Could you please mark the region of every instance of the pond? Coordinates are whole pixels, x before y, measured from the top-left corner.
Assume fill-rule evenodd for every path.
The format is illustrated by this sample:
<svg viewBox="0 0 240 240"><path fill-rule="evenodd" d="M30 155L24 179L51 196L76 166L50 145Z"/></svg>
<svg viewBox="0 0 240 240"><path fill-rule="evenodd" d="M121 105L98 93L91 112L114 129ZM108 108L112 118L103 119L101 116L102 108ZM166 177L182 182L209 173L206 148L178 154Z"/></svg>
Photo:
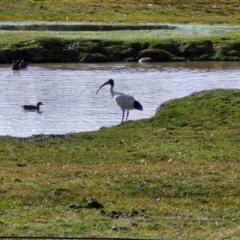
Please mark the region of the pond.
<svg viewBox="0 0 240 240"><path fill-rule="evenodd" d="M30 136L36 134L63 134L75 132L83 132L97 130L102 127L108 127L116 125L121 122L122 113L120 109L112 99L109 90L109 85L102 88L97 95L96 90L105 82L111 78L115 80L115 90L125 92L134 96L143 106L143 111L134 110L129 113L129 120L135 120L153 117L157 107L162 103L170 99L186 96L193 92L218 88L240 88L240 63L230 62L182 62L176 63L173 62L169 63L149 63L145 64L133 63L124 63L90 64L77 63L57 64L30 64L27 69L16 71L12 71L10 65L0 65L0 89L1 93L0 98L0 136L8 135L22 137ZM44 103L39 112L33 111L24 111L21 105L28 104L35 104L39 101Z"/></svg>

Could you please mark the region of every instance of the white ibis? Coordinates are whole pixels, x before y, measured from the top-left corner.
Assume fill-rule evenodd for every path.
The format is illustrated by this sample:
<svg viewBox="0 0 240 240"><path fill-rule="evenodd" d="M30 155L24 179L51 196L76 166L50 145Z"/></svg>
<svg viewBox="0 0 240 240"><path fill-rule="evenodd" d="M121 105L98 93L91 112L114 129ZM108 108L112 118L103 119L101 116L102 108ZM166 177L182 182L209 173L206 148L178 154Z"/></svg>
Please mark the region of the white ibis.
<svg viewBox="0 0 240 240"><path fill-rule="evenodd" d="M24 108L22 109L29 110L39 110L40 109L40 105L45 105L41 102L38 102L36 106L34 105L25 105L21 106Z"/></svg>
<svg viewBox="0 0 240 240"><path fill-rule="evenodd" d="M126 122L129 114L129 110L133 109L142 110L143 110L141 103L134 99L134 97L121 92L115 92L113 88L114 86L114 81L111 79L108 80L108 81L101 86L99 88L96 93L97 94L100 89L104 86L109 84L111 86L110 88L110 92L115 101L121 109L122 111L122 123L124 119L125 110L127 110L126 120L125 120Z"/></svg>

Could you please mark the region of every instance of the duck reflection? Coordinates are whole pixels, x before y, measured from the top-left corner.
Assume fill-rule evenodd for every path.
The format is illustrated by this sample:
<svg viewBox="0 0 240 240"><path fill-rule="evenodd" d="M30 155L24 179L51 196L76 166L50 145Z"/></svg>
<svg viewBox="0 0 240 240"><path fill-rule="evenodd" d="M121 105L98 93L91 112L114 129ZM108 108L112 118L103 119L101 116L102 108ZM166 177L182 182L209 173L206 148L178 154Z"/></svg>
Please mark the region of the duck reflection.
<svg viewBox="0 0 240 240"><path fill-rule="evenodd" d="M30 110L28 110L24 109L24 112L36 112L37 114L41 114L45 111L37 110L36 109L34 110L35 109Z"/></svg>

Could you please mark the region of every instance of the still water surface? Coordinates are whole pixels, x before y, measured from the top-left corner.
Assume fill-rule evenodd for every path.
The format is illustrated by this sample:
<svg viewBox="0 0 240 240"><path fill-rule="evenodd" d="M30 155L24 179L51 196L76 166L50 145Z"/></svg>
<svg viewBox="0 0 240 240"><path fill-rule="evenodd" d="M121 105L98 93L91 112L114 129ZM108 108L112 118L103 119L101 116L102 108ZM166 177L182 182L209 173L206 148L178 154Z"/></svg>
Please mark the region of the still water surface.
<svg viewBox="0 0 240 240"><path fill-rule="evenodd" d="M105 82L110 78L115 79L115 90L129 93L142 103L144 111L130 111L129 120L134 120L152 117L155 113L157 107L162 103L170 99L186 96L195 91L207 90L217 88L240 88L240 63L228 62L185 62L183 63L149 63L145 64L131 63L85 64L80 63L74 64L30 64L27 70L16 71L12 71L10 65L0 65L0 135L23 136L30 136L34 134L62 134L74 132L81 132L97 130L103 126L107 127L119 124L121 120L122 114L120 108L116 105L111 97L108 86L103 87L96 96L96 90ZM20 105L27 104L36 104L39 100L46 105L41 106L41 112L27 112L22 109Z"/></svg>

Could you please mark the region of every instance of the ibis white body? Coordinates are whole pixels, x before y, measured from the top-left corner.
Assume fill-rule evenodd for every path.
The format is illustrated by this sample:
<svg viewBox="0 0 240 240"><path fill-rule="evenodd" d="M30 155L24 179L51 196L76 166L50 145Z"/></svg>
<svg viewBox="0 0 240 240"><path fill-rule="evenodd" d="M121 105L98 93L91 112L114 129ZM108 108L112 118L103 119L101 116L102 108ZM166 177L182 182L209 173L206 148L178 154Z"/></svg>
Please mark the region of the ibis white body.
<svg viewBox="0 0 240 240"><path fill-rule="evenodd" d="M118 92L114 91L113 86L114 88L114 81L111 79L105 83L98 89L96 93L104 86L108 84L110 84L110 91L111 95L122 111L122 121L123 123L125 111L127 111L126 120L126 122L129 114L129 110L135 109L139 110L143 110L143 108L141 104L136 100L135 100L133 96L120 92Z"/></svg>

